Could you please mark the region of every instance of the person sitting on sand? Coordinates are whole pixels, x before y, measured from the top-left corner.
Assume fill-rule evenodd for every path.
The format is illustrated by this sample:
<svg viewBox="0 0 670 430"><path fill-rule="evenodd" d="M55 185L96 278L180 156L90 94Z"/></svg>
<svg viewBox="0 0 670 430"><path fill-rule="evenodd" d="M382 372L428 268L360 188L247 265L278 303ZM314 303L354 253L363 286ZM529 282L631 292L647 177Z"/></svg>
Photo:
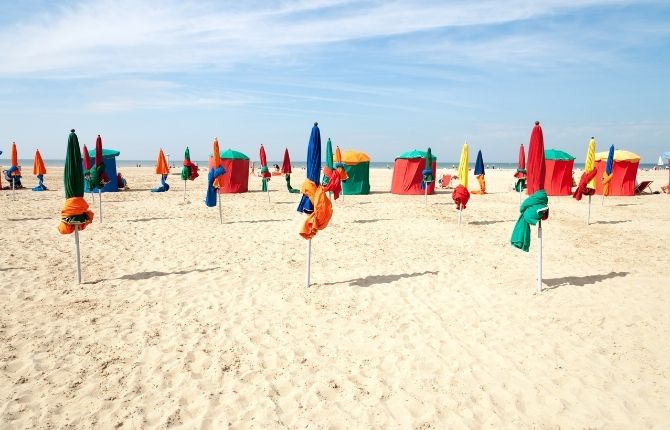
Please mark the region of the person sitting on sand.
<svg viewBox="0 0 670 430"><path fill-rule="evenodd" d="M128 190L129 188L126 180L121 173L122 172L118 172L117 175L117 186L119 190Z"/></svg>

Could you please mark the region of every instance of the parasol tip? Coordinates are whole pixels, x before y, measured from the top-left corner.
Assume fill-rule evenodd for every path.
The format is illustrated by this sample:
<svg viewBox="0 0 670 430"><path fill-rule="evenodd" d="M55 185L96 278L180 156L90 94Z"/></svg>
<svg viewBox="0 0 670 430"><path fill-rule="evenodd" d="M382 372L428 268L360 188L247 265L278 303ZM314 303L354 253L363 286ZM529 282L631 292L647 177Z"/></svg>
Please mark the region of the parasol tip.
<svg viewBox="0 0 670 430"><path fill-rule="evenodd" d="M591 136L591 139L594 139L594 136Z"/></svg>
<svg viewBox="0 0 670 430"><path fill-rule="evenodd" d="M318 122L315 121L314 124L314 126L318 126Z"/></svg>
<svg viewBox="0 0 670 430"><path fill-rule="evenodd" d="M75 131L74 127L73 129L70 130L70 132L74 133Z"/></svg>
<svg viewBox="0 0 670 430"><path fill-rule="evenodd" d="M535 124L536 126L540 124L540 122L539 121L535 121Z"/></svg>

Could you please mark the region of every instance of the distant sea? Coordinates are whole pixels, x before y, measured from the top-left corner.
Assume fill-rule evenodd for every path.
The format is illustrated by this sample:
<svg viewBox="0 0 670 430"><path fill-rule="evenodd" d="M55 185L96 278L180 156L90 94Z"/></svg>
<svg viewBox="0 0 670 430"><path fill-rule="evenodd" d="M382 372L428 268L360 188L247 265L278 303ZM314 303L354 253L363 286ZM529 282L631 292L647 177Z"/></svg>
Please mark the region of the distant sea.
<svg viewBox="0 0 670 430"><path fill-rule="evenodd" d="M140 166L145 167L155 166L155 160L129 160L117 159L117 168L128 168ZM489 169L517 169L517 163L501 162L488 162L484 165ZM458 165L458 161L448 161L446 162L437 162L437 169L455 169ZM370 168L393 168L394 161L385 161L383 162L370 162ZM50 159L43 160L47 166L51 166L64 165L64 160ZM32 168L33 159L19 159L19 165ZM298 169L305 168L307 164L303 161L297 161L292 163L293 168ZM656 163L641 163L640 168L645 170L654 168ZM199 166L207 166L207 160L191 160ZM0 159L0 163L5 169L9 164L9 159ZM574 168L580 170L584 168L584 163L580 163L574 162ZM277 161L268 161L268 165L271 167L275 164L281 165L281 160ZM174 168L181 167L181 158L178 163L170 162ZM474 169L474 161L468 165Z"/></svg>

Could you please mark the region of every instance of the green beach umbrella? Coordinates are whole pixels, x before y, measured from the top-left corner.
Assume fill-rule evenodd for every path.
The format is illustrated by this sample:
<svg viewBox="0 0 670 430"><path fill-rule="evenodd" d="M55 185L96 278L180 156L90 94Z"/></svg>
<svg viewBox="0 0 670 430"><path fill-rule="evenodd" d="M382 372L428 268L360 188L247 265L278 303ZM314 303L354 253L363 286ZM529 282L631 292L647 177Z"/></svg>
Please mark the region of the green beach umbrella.
<svg viewBox="0 0 670 430"><path fill-rule="evenodd" d="M79 230L83 230L93 219L93 212L89 210L89 206L83 197L84 193L84 177L82 159L78 139L73 128L68 138L64 171L64 187L66 200L64 206L61 210L61 220L58 229L61 234L66 234L75 233L75 238L77 277L77 281L81 283L81 271L79 245Z"/></svg>
<svg viewBox="0 0 670 430"><path fill-rule="evenodd" d="M430 146L428 148L426 154L424 171L423 169L422 173L423 177L422 181L421 186L425 191L426 206L427 204L427 199L429 184L434 181L434 173L432 170L432 163L433 159Z"/></svg>
<svg viewBox="0 0 670 430"><path fill-rule="evenodd" d="M326 157L325 164L329 169L333 170L335 168L334 167L332 144L330 137L327 141L326 146ZM327 175L324 174L322 182L323 185L327 185L329 183L329 179Z"/></svg>

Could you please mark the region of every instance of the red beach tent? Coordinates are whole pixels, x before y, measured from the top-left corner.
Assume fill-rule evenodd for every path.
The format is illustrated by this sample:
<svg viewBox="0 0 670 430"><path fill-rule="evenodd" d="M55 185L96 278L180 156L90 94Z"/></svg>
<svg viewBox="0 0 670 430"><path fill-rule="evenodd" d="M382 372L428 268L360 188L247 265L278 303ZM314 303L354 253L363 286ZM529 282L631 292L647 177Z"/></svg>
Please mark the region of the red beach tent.
<svg viewBox="0 0 670 430"><path fill-rule="evenodd" d="M572 194L572 175L575 157L563 151L548 148L545 152L545 164L546 168L544 182L544 188L548 196L566 196Z"/></svg>
<svg viewBox="0 0 670 430"><path fill-rule="evenodd" d="M224 175L223 186L219 189L219 193L223 193L227 194L232 193L243 193L248 191L249 169L249 157L242 153L231 149L229 149L220 153L223 166L226 172Z"/></svg>
<svg viewBox="0 0 670 430"><path fill-rule="evenodd" d="M414 195L424 195L425 190L420 187L423 180L423 171L425 167L426 151L412 150L399 155L395 160L391 188L391 193L395 194ZM435 186L435 181L428 184L427 194L434 194ZM432 171L436 173L436 156L432 153Z"/></svg>

